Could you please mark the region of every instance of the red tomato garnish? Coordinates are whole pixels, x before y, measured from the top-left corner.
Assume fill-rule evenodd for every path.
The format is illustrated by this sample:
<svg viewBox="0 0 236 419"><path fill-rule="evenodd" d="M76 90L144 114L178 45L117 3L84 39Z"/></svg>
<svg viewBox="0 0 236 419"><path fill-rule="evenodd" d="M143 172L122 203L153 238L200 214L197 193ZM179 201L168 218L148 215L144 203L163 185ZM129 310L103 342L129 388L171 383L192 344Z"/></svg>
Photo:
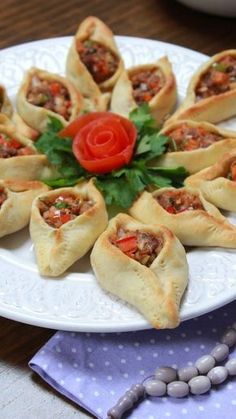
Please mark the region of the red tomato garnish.
<svg viewBox="0 0 236 419"><path fill-rule="evenodd" d="M54 96L60 93L61 87L59 83L57 82L52 82L49 87L50 87L50 91L53 96Z"/></svg>
<svg viewBox="0 0 236 419"><path fill-rule="evenodd" d="M137 249L137 238L134 234L134 236L129 236L121 238L116 241L117 244L120 249L121 250L125 253L131 252L135 252Z"/></svg>
<svg viewBox="0 0 236 419"><path fill-rule="evenodd" d="M132 157L133 151L135 145L137 134L135 126L130 120L110 112L95 112L86 114L78 118L60 132L60 136L74 138L73 143L73 153L81 165L89 172L103 174L119 168L129 163Z"/></svg>

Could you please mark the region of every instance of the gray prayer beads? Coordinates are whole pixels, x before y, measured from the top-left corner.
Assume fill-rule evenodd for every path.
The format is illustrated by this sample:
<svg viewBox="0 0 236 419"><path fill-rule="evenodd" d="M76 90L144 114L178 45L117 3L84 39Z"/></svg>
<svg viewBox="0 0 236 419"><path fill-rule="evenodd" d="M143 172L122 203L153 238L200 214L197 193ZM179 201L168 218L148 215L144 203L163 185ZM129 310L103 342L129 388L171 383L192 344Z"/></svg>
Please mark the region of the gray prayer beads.
<svg viewBox="0 0 236 419"><path fill-rule="evenodd" d="M138 401L138 399L144 395L145 390L143 384L139 383L134 385L118 400L118 401L116 405L110 409L107 413L107 418L110 419L119 419L122 417L123 413L133 407L134 403Z"/></svg>
<svg viewBox="0 0 236 419"><path fill-rule="evenodd" d="M167 394L172 397L181 398L187 396L189 393L189 386L186 382L182 381L173 381L167 385Z"/></svg>
<svg viewBox="0 0 236 419"><path fill-rule="evenodd" d="M166 387L167 389L166 383L163 382L163 381L155 379L150 379L152 380L148 380L144 385L146 393L147 394L151 396L159 397L165 395L166 393Z"/></svg>
<svg viewBox="0 0 236 419"><path fill-rule="evenodd" d="M168 384L169 383L176 380L177 378L177 373L176 369L175 369L171 367L165 367L165 366L157 369L155 373L155 377L159 380L160 380Z"/></svg>
<svg viewBox="0 0 236 419"><path fill-rule="evenodd" d="M229 373L229 375L233 376L236 375L236 359L230 359L225 365L225 366L227 369Z"/></svg>
<svg viewBox="0 0 236 419"><path fill-rule="evenodd" d="M221 342L225 344L229 347L231 347L236 344L236 330L232 329L227 330L223 335L221 339Z"/></svg>
<svg viewBox="0 0 236 419"><path fill-rule="evenodd" d="M221 362L227 358L229 354L229 348L226 344L222 343L222 344L215 345L217 346L211 351L211 355L214 357L217 362Z"/></svg>
<svg viewBox="0 0 236 419"><path fill-rule="evenodd" d="M107 411L107 419L120 419L127 410L131 409L138 400L146 395L157 397L163 396L167 394L171 397L180 398L186 397L190 393L194 395L200 395L209 391L212 385L218 385L224 382L228 376L236 376L236 359L231 359L226 362L225 366L215 366L215 363L224 361L229 356L229 349L236 344L236 322L234 322L232 328L228 329L223 335L221 339L221 343L215 346L209 355L205 355L201 357L196 361L195 366L189 367L184 367L177 370L174 368L166 366L160 367L155 371L155 376L144 380L144 382L133 385L118 401L116 405Z"/></svg>
<svg viewBox="0 0 236 419"><path fill-rule="evenodd" d="M211 387L211 382L209 378L206 376L200 375L198 376L193 378L189 381L189 385L191 393L195 395L200 395L206 393Z"/></svg>
<svg viewBox="0 0 236 419"><path fill-rule="evenodd" d="M226 367L222 366L217 366L215 367L209 371L207 375L213 385L217 385L220 384L225 381L228 376L228 371Z"/></svg>
<svg viewBox="0 0 236 419"><path fill-rule="evenodd" d="M198 370L200 374L205 374L209 372L215 365L215 358L211 355L205 355L201 357L196 361L195 365Z"/></svg>
<svg viewBox="0 0 236 419"><path fill-rule="evenodd" d="M179 380L187 382L192 378L198 375L198 371L196 367L192 366L188 366L190 367L185 367L178 369L178 376Z"/></svg>

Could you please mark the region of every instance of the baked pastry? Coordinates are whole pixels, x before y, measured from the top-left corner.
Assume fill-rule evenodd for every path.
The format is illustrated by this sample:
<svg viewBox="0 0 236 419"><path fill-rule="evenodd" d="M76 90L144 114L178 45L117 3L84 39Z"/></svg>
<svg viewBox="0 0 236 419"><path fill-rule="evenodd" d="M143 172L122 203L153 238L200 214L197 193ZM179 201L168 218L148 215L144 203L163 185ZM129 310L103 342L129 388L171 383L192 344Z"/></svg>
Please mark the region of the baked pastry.
<svg viewBox="0 0 236 419"><path fill-rule="evenodd" d="M156 223L164 225L170 229L179 239L183 245L192 246L216 246L230 248L236 248L236 227L231 224L220 212L217 208L206 200L201 192L195 189L185 187L180 189L170 188L165 188L157 190L151 193L145 191L134 203L129 211L132 216L140 221L147 223Z"/></svg>
<svg viewBox="0 0 236 419"><path fill-rule="evenodd" d="M78 90L82 92L83 96L89 100L87 103L91 110L103 111L107 109L110 94L102 94L102 92L107 92L111 91L123 68L123 61L116 45L112 31L98 18L91 16L83 21L79 26L68 53L66 67L66 72L67 76L74 84Z"/></svg>
<svg viewBox="0 0 236 419"><path fill-rule="evenodd" d="M40 133L38 130L34 129L28 125L26 123L20 116L17 112L13 112L13 114L11 118L11 121L15 127L16 131L20 134L33 141L36 141L40 135Z"/></svg>
<svg viewBox="0 0 236 419"><path fill-rule="evenodd" d="M190 174L195 173L215 163L226 152L231 150L236 147L236 132L221 129L211 124L204 122L198 122L187 120L173 122L162 129L159 133L166 135L171 138L168 144L167 152L157 159L155 159L155 165L165 167L183 166Z"/></svg>
<svg viewBox="0 0 236 419"><path fill-rule="evenodd" d="M10 234L22 229L29 223L32 203L35 197L49 189L46 185L42 183L37 181L5 180L0 180L0 237Z"/></svg>
<svg viewBox="0 0 236 419"><path fill-rule="evenodd" d="M202 192L206 200L210 202L216 206L225 210L232 211L236 212L236 149L235 149L229 153L225 154L219 161L212 166L205 169L196 174L186 178L185 182L186 186L195 188L199 188Z"/></svg>
<svg viewBox="0 0 236 419"><path fill-rule="evenodd" d="M105 204L102 196L93 184L92 180L87 183L78 184L77 186L68 188L62 188L48 192L40 196L33 202L32 209L30 227L30 233L34 246L39 270L42 275L53 276L58 276L64 273L72 264L83 256L92 246L97 238L107 226L108 219Z"/></svg>
<svg viewBox="0 0 236 419"><path fill-rule="evenodd" d="M9 98L8 98L6 90L4 86L2 85L0 85L0 114L6 115L9 119L11 117L13 112L13 108Z"/></svg>
<svg viewBox="0 0 236 419"><path fill-rule="evenodd" d="M173 120L180 119L189 119L197 121L206 121L216 123L224 120L236 115L236 49L231 49L219 53L215 55L198 69L190 81L185 99L179 108L166 123L172 122Z"/></svg>
<svg viewBox="0 0 236 419"><path fill-rule="evenodd" d="M184 248L176 237L166 228L162 226L144 225L125 214L120 213L110 221L108 227L95 243L91 255L91 263L97 279L101 287L131 304L139 310L155 328L173 328L179 324L179 309L180 301L187 284L188 276L188 267Z"/></svg>
<svg viewBox="0 0 236 419"><path fill-rule="evenodd" d="M19 114L26 123L31 127L40 132L44 131L47 125L49 116L55 117L61 121L64 126L75 119L82 112L84 104L83 97L67 79L58 75L50 73L46 71L35 68L31 68L26 74L17 95L17 109Z"/></svg>
<svg viewBox="0 0 236 419"><path fill-rule="evenodd" d="M0 125L0 179L8 179L35 180L49 176L52 170L46 156L38 153L32 141L17 133L13 124L10 121L8 124Z"/></svg>
<svg viewBox="0 0 236 419"><path fill-rule="evenodd" d="M16 132L30 140L35 141L38 137L41 134L36 130L35 130L27 125L19 115L17 112L13 112L11 116L11 119L4 114L0 112L0 125L6 125L10 127L16 131Z"/></svg>
<svg viewBox="0 0 236 419"><path fill-rule="evenodd" d="M128 117L129 113L135 108L145 103L148 103L153 116L160 125L171 112L176 102L177 95L176 82L172 69L171 63L169 62L168 57L163 57L154 63L150 64L144 64L136 66L122 72L113 90L111 102L111 110L114 112L122 115Z"/></svg>

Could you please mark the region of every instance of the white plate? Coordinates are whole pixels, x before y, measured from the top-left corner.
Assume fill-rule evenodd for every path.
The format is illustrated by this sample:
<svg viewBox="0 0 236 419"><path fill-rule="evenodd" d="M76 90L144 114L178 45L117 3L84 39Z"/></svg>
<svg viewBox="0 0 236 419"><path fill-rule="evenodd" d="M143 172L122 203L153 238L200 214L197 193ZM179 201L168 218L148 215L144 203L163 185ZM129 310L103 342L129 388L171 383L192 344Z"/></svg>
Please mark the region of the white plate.
<svg viewBox="0 0 236 419"><path fill-rule="evenodd" d="M72 331L103 332L125 331L146 329L150 327L146 320L135 310L120 300L104 292L98 286L92 272L88 256L77 263L61 279L47 279L40 277L35 261L31 242L29 238L28 229L19 232L0 240L0 315L22 322L40 326ZM181 309L181 320L188 319L210 311L236 299L236 255L234 251L221 249L195 249L188 252L188 260L190 268L190 282ZM17 46L0 51L0 81L7 87L9 94L13 99L25 71L32 66L43 68L53 72L64 73L66 54L71 41L71 37L64 37L34 42ZM127 66L151 62L166 54L172 63L177 77L179 98L183 98L190 77L200 64L206 61L207 57L197 52L173 45L145 39L122 37L117 37L118 45ZM236 129L236 122L232 120L224 126ZM236 224L236 219L232 215L232 219Z"/></svg>

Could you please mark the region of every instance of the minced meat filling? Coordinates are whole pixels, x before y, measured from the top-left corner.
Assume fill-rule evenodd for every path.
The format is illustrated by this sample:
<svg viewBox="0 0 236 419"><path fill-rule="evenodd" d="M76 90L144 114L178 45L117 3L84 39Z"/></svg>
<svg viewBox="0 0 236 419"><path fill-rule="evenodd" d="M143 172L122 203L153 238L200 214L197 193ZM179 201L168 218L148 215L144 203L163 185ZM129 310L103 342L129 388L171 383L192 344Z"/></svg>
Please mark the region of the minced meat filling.
<svg viewBox="0 0 236 419"><path fill-rule="evenodd" d="M77 42L77 51L79 55L81 60L91 74L95 82L99 84L107 80L112 77L117 70L119 63L119 58L109 49L103 45L93 40L88 39L84 41Z"/></svg>
<svg viewBox="0 0 236 419"><path fill-rule="evenodd" d="M93 206L93 202L91 200L82 198L71 194L61 194L56 197L50 198L40 198L38 207L41 215L46 223L50 226L54 228L59 228L64 224L74 219L78 216L85 212Z"/></svg>
<svg viewBox="0 0 236 419"><path fill-rule="evenodd" d="M5 188L1 188L0 186L0 210L1 208L1 207L4 202L7 198L7 194L4 189Z"/></svg>
<svg viewBox="0 0 236 419"><path fill-rule="evenodd" d="M133 95L134 99L138 105L141 105L148 102L160 91L164 84L164 78L163 74L160 69L152 68L154 69L143 70L137 71L130 75L130 80L132 84L133 91Z"/></svg>
<svg viewBox="0 0 236 419"><path fill-rule="evenodd" d="M191 210L204 210L204 208L198 196L197 196L185 191L167 191L163 193L156 196L155 197L155 198L162 207L168 212L172 214L175 214Z"/></svg>
<svg viewBox="0 0 236 419"><path fill-rule="evenodd" d="M203 74L196 88L196 99L197 101L214 95L218 95L222 93L226 92L236 87L236 57L227 56L212 64L210 68Z"/></svg>
<svg viewBox="0 0 236 419"><path fill-rule="evenodd" d="M0 133L0 158L8 158L18 156L23 156L35 154L34 150L29 147L24 145L17 140L13 138L9 138L6 134L2 133Z"/></svg>
<svg viewBox="0 0 236 419"><path fill-rule="evenodd" d="M235 183L236 181L236 160L234 160L231 164L229 170L229 171L226 177L230 180L234 181Z"/></svg>
<svg viewBox="0 0 236 419"><path fill-rule="evenodd" d="M67 120L71 118L72 107L70 95L66 87L61 83L57 81L51 81L41 79L37 76L35 74L32 78L27 97L28 102L36 106L42 107L58 114Z"/></svg>
<svg viewBox="0 0 236 419"><path fill-rule="evenodd" d="M121 227L117 230L116 235L113 235L110 239L111 243L120 249L124 253L128 256L142 264L149 267L160 252L163 246L163 238L160 236L154 236L148 233L141 232L137 230L133 231L126 230Z"/></svg>
<svg viewBox="0 0 236 419"><path fill-rule="evenodd" d="M206 130L200 127L196 127L190 126L185 123L169 132L167 134L170 139L168 147L168 152L179 151L190 151L201 148L206 148L210 146L214 143L223 139L223 136Z"/></svg>

